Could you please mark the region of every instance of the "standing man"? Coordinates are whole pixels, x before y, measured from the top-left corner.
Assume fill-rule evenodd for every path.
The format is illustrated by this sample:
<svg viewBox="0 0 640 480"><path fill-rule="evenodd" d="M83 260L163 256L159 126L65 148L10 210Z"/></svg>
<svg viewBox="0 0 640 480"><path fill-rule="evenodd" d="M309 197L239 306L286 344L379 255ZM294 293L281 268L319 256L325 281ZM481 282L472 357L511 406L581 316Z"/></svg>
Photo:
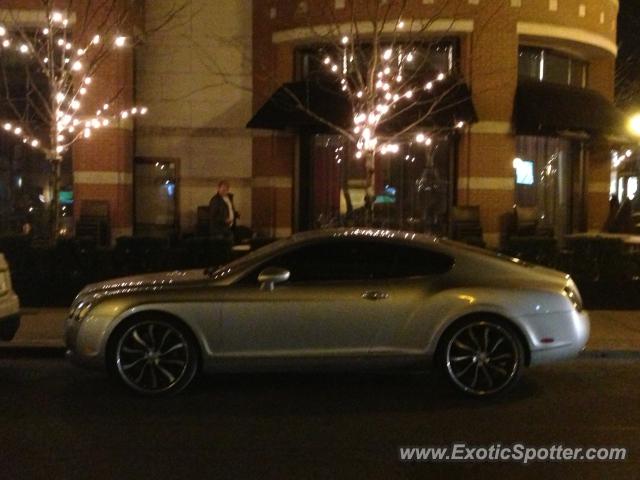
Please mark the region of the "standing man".
<svg viewBox="0 0 640 480"><path fill-rule="evenodd" d="M221 236L232 241L236 219L240 216L233 206L233 195L229 193L230 186L227 180L219 181L217 193L211 199L209 204L210 226L210 236Z"/></svg>

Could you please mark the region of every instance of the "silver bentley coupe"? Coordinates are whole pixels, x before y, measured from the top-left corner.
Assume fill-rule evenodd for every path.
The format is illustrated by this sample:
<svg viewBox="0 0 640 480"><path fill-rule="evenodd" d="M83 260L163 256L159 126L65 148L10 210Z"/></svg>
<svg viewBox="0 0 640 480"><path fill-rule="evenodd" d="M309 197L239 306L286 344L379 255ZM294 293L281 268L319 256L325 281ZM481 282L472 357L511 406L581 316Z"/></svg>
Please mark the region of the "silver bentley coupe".
<svg viewBox="0 0 640 480"><path fill-rule="evenodd" d="M574 357L584 348L589 336L589 321L576 286L568 275L439 238L408 232L354 228L305 232L271 244L220 268L168 272L123 278L87 286L74 300L66 326L67 356L76 364L106 370L128 388L143 395L175 394L188 386L199 372L319 369L364 367L437 368L456 389L473 396L491 396L514 386L526 366Z"/></svg>

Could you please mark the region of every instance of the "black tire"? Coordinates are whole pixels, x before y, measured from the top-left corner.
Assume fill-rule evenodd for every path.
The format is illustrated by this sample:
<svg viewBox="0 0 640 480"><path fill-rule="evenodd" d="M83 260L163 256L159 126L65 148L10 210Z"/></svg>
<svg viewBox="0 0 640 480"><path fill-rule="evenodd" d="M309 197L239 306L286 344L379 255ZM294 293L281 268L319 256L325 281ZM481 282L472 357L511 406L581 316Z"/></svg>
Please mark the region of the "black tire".
<svg viewBox="0 0 640 480"><path fill-rule="evenodd" d="M438 368L456 390L472 397L489 397L506 392L516 384L521 376L525 363L525 350L519 335L510 323L495 316L487 315L479 315L455 322L446 330L439 343L436 359Z"/></svg>
<svg viewBox="0 0 640 480"><path fill-rule="evenodd" d="M176 394L185 389L194 379L199 369L200 358L198 344L192 332L178 320L160 312L151 312L138 315L124 322L115 329L110 338L107 353L107 370L122 385L131 391L144 396L162 396Z"/></svg>

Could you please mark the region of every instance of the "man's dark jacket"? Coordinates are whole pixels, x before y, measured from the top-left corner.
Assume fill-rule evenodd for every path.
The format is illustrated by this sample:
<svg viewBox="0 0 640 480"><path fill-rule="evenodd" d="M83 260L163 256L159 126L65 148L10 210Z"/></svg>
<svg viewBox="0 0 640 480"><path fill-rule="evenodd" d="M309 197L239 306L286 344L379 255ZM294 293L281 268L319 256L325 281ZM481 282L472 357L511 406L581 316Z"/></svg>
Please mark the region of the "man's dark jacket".
<svg viewBox="0 0 640 480"><path fill-rule="evenodd" d="M209 224L210 234L216 234L229 232L235 225L235 221L237 214L234 207L233 218L233 224L229 226L226 222L230 212L227 205L222 196L217 193L211 199L209 205L209 215L210 219ZM233 194L227 194L232 205L233 206Z"/></svg>

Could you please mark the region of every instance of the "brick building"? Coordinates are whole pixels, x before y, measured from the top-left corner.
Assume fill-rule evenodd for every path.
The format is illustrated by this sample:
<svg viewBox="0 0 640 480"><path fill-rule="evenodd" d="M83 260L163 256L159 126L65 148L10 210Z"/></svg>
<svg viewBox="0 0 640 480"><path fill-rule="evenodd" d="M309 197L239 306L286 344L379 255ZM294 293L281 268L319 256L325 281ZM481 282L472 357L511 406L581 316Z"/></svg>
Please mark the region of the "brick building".
<svg viewBox="0 0 640 480"><path fill-rule="evenodd" d="M447 232L447 213L452 205L479 205L486 243L497 245L506 215L516 205L535 208L542 222L558 236L569 232L600 229L607 214L612 137L617 131L616 111L612 110L618 0L466 0L457 2L433 1L408 1L407 22L436 17L425 37L445 38L454 45L455 66L470 88L478 120L447 144L449 163L441 165L440 177L447 184L442 231ZM296 134L256 135L253 141L253 171L261 180L253 191L255 226L277 232L310 227L324 212L313 209L319 191L328 188L303 166L308 162L317 167L323 156L314 145L330 136L304 132ZM361 9L361 18L351 19L351 9L346 1L296 2L286 1L254 2L254 109L258 110L273 92L271 78L260 73L267 58L279 83L301 80L299 64L302 52L319 42L318 33L329 25L342 25L347 32L351 24L369 20ZM382 184L400 186L390 169ZM392 218L389 225L409 226L406 218Z"/></svg>
<svg viewBox="0 0 640 480"><path fill-rule="evenodd" d="M280 127L247 130L246 125L284 83L304 80L303 61L316 53L320 40L316 33L329 25L368 21L366 17L350 19L350 0L295 1L291 0L191 0L169 26L147 36L136 52L121 53L106 64L96 76L101 92L122 91L121 100L143 103L151 109L148 117L101 131L95 138L78 144L73 151L73 184L76 216L86 201L107 201L113 237L127 233L154 234L195 231L198 219L198 206L206 205L220 178L230 179L242 222L264 236L285 236L294 231L339 222L344 210L337 170L328 163L344 140L330 132ZM536 209L543 221L558 237L567 232L600 229L607 214L611 149L616 146L613 98L618 0L409 0L404 18L417 21L437 17L424 36L426 43L436 39L448 54L449 65L470 89L477 121L442 139L425 178L424 155L413 155L409 135L401 158L388 160L379 170L376 195L403 207L386 208L381 225L447 233L452 206L478 205L487 244L498 244L504 218L515 204ZM159 0L145 4L145 24L156 23L174 2ZM14 0L9 8L37 8L37 2ZM401 163L415 156L415 166ZM437 191L425 200L424 190ZM428 208L432 213L427 222L423 213ZM428 186L435 177L438 189ZM349 181L357 188L358 177Z"/></svg>

